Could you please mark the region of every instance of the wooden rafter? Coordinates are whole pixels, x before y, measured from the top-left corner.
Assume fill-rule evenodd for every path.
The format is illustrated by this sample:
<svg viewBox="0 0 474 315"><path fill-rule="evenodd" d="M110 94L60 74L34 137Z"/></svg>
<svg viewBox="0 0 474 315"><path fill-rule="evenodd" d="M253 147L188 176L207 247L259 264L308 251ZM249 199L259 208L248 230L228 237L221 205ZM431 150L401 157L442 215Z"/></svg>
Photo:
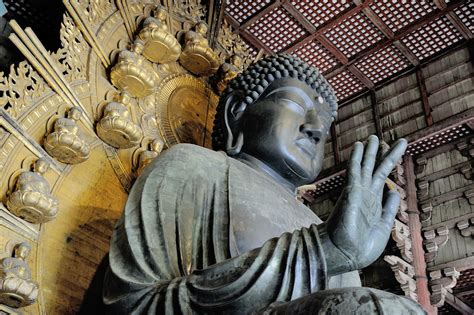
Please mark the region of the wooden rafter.
<svg viewBox="0 0 474 315"><path fill-rule="evenodd" d="M382 126L380 120L380 113L379 108L377 102L375 90L371 90L370 92L371 106L374 122L376 130L376 134L380 140L384 140L383 137L383 133Z"/></svg>
<svg viewBox="0 0 474 315"><path fill-rule="evenodd" d="M258 49L263 49L265 52L270 54L272 52L270 48L268 47L258 39L249 33L245 30L242 30L237 33L242 37L242 38ZM239 28L239 23L231 16L225 13L225 17L228 22L234 30Z"/></svg>
<svg viewBox="0 0 474 315"><path fill-rule="evenodd" d="M428 95L424 78L421 68L418 67L416 70L416 76L421 96L422 104L426 122L428 126L434 125L433 124L432 110L429 102Z"/></svg>
<svg viewBox="0 0 474 315"><path fill-rule="evenodd" d="M362 11L369 20L388 38L393 38L395 34L370 7L365 7ZM393 43L395 47L397 47L402 54L415 66L419 64L418 58L400 41L397 41ZM354 0L353 2L357 5L362 4L363 0Z"/></svg>
<svg viewBox="0 0 474 315"><path fill-rule="evenodd" d="M459 18L456 13L452 12L449 12L446 16L451 23L460 33L465 39L469 39L473 38L473 34L470 30ZM434 0L434 2L438 9L443 9L447 7L447 4L445 0Z"/></svg>

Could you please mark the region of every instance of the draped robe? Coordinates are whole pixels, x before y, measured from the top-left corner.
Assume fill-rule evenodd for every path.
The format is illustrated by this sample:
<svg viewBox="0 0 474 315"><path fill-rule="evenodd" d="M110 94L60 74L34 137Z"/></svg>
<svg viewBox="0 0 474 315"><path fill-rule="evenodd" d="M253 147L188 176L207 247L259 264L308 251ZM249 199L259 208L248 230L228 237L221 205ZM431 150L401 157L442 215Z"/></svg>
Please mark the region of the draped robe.
<svg viewBox="0 0 474 315"><path fill-rule="evenodd" d="M187 144L179 144L164 152L147 167L132 189L122 217L118 222L112 236L108 270L105 276L103 298L110 312L116 314L154 314L207 313L248 314L265 310L270 304L290 301L328 287L324 254L322 250L316 225L322 222L312 211L296 200L294 196L269 177L222 153Z"/></svg>

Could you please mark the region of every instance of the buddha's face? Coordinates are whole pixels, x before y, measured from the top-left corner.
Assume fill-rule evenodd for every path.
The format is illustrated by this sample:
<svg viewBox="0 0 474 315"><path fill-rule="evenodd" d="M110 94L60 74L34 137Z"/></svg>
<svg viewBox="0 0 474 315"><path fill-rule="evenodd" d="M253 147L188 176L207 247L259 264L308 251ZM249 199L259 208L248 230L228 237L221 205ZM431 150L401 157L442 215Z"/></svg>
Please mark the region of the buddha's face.
<svg viewBox="0 0 474 315"><path fill-rule="evenodd" d="M244 137L244 142L241 151L256 158L268 166L288 181L296 186L312 183L320 172L324 155L324 146L332 121L331 110L328 104L310 86L296 79L290 78L274 80L254 104L248 105L242 118L241 131Z"/></svg>
<svg viewBox="0 0 474 315"><path fill-rule="evenodd" d="M242 60L239 56L235 55L234 54L231 58L231 63L238 68L241 68L242 64Z"/></svg>
<svg viewBox="0 0 474 315"><path fill-rule="evenodd" d="M34 171L38 173L43 174L48 170L49 166L48 162L42 159L39 159L35 162L34 167Z"/></svg>
<svg viewBox="0 0 474 315"><path fill-rule="evenodd" d="M15 249L15 257L24 259L29 255L30 249L27 245L23 244L19 244Z"/></svg>
<svg viewBox="0 0 474 315"><path fill-rule="evenodd" d="M160 20L163 21L166 19L167 14L166 10L162 8L157 8L159 9L156 9L155 13L155 17Z"/></svg>
<svg viewBox="0 0 474 315"><path fill-rule="evenodd" d="M198 23L195 28L196 32L204 36L207 34L207 29L208 31L207 25L203 23Z"/></svg>
<svg viewBox="0 0 474 315"><path fill-rule="evenodd" d="M80 119L82 115L81 111L76 108L72 108L69 112L69 118L77 121L78 120Z"/></svg>

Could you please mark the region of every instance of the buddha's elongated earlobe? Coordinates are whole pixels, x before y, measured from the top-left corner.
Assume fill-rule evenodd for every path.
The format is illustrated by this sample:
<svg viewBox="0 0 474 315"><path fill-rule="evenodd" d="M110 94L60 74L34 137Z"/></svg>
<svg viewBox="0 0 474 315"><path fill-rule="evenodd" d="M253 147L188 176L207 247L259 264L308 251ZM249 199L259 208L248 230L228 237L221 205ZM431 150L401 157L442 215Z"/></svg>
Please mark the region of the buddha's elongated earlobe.
<svg viewBox="0 0 474 315"><path fill-rule="evenodd" d="M237 140L234 145L233 142L233 137L231 133L229 133L229 135L227 139L226 147L226 151L228 155L233 156L238 155L240 152L242 148L244 141L243 133L241 132L240 131L237 137Z"/></svg>
<svg viewBox="0 0 474 315"><path fill-rule="evenodd" d="M243 133L239 130L240 122L246 107L245 103L240 101L240 97L234 94L228 96L225 106L225 115L224 115L227 132L226 151L228 155L233 156L239 154L242 148L244 142L244 138ZM238 133L234 144L234 133Z"/></svg>

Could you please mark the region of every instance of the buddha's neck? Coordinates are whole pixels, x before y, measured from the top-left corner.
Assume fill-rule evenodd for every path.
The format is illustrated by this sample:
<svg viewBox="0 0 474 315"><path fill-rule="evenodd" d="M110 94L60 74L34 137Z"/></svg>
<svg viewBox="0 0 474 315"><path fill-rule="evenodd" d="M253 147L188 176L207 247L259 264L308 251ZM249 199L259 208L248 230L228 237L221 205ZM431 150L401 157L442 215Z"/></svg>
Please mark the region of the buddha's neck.
<svg viewBox="0 0 474 315"><path fill-rule="evenodd" d="M241 152L238 156L234 157L238 160L247 165L253 169L269 177L280 185L286 190L292 194L296 194L296 186L292 183L283 177L266 164L260 160L252 156L245 153Z"/></svg>

